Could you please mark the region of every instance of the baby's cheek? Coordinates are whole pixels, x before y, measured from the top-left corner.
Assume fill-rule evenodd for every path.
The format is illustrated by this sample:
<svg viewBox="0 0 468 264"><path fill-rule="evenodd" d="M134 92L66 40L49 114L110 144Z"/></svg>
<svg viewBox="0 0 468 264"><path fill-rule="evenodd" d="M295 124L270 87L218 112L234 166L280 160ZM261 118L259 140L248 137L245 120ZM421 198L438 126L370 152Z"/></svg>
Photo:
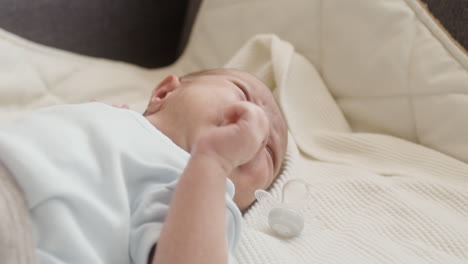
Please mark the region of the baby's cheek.
<svg viewBox="0 0 468 264"><path fill-rule="evenodd" d="M234 200L241 210L246 209L251 203L255 201L255 191L258 189L265 189L269 187L268 185L269 178L268 176L270 172L267 161L264 154L262 155L263 152L260 152L259 155L246 164L239 167L235 169L233 173L230 177L234 184L236 189L235 194Z"/></svg>
<svg viewBox="0 0 468 264"><path fill-rule="evenodd" d="M268 164L265 159L264 155L260 155L255 158L250 162L244 165L240 168L242 177L241 177L244 184L250 187L254 191L258 189L263 189L269 186L265 186L268 178Z"/></svg>
<svg viewBox="0 0 468 264"><path fill-rule="evenodd" d="M233 174L231 178L235 184L236 192L234 199L236 203L242 210L247 208L251 203L255 201L255 191L258 189L264 189L268 187L266 182L267 180L268 169L261 160L254 161L254 160L236 169Z"/></svg>

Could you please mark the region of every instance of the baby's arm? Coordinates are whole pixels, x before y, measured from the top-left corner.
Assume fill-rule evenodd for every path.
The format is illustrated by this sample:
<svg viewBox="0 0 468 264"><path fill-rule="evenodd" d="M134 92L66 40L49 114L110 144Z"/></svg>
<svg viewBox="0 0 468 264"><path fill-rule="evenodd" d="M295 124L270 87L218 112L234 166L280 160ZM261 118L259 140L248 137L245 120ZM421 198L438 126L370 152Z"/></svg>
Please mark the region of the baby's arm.
<svg viewBox="0 0 468 264"><path fill-rule="evenodd" d="M227 107L225 114L225 123L218 127L213 128L199 138L192 152L191 158L180 179L174 192L169 211L162 229L152 264L170 263L172 264L183 263L223 264L228 262L228 257L226 237L225 200L225 186L228 175L237 167L250 161L265 143L268 135L268 121L263 110L250 103L244 102Z"/></svg>

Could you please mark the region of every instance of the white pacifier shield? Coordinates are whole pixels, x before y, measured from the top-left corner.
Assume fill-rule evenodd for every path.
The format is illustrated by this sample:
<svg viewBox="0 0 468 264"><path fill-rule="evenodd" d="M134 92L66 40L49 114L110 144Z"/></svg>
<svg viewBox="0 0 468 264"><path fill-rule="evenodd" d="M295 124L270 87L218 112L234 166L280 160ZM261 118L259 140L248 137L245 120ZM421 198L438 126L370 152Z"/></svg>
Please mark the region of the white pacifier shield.
<svg viewBox="0 0 468 264"><path fill-rule="evenodd" d="M300 234L304 227L304 220L302 216L296 212L292 210L285 208L275 208L270 211L268 216L269 224L272 229L280 236L286 238L291 238L296 236Z"/></svg>

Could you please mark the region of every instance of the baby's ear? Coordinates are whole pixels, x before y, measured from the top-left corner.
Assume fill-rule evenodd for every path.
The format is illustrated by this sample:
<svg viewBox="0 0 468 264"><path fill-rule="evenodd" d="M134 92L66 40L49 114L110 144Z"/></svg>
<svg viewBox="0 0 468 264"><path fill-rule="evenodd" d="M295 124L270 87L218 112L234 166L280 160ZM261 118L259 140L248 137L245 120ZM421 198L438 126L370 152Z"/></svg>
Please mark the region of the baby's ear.
<svg viewBox="0 0 468 264"><path fill-rule="evenodd" d="M168 94L176 89L180 86L180 82L179 78L175 75L171 74L164 78L164 80L159 83L154 89L152 93L151 100L155 98L164 99Z"/></svg>
<svg viewBox="0 0 468 264"><path fill-rule="evenodd" d="M175 90L180 86L180 82L179 78L175 75L171 74L164 78L153 90L151 96L145 115L149 115L158 111L160 111L159 110L161 106L162 100L166 98L168 94L169 94Z"/></svg>

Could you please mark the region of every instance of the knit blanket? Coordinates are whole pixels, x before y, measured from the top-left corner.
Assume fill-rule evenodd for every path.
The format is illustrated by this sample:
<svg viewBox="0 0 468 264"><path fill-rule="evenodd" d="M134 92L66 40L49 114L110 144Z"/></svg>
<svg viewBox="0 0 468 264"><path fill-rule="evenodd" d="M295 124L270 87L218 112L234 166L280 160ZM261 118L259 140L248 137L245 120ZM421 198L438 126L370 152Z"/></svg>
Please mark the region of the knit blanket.
<svg viewBox="0 0 468 264"><path fill-rule="evenodd" d="M298 210L306 218L304 231L297 237L286 239L276 236L269 226L266 215L271 203L259 200L245 215L245 225L238 253L240 263L452 263L468 263L468 164L457 159L419 144L384 134L370 133L353 133L343 113L312 64L295 52L291 45L272 35L262 35L254 38L246 44L226 66L245 69L255 73L274 90L288 123L291 133L284 170L270 191L277 200L281 199L281 187L291 178L301 178L309 184L310 193L306 201L296 201L305 204Z"/></svg>

